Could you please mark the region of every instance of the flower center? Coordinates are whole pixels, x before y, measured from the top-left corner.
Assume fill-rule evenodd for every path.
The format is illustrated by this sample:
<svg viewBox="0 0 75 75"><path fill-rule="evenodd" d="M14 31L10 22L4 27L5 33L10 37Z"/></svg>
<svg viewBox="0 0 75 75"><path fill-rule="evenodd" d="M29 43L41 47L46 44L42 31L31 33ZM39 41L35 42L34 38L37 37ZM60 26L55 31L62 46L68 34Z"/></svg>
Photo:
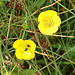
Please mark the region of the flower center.
<svg viewBox="0 0 75 75"><path fill-rule="evenodd" d="M53 23L51 18L45 18L44 20L45 24L47 27L52 26Z"/></svg>
<svg viewBox="0 0 75 75"><path fill-rule="evenodd" d="M28 50L30 46L28 45L27 44L25 48L24 46L24 51L27 51Z"/></svg>

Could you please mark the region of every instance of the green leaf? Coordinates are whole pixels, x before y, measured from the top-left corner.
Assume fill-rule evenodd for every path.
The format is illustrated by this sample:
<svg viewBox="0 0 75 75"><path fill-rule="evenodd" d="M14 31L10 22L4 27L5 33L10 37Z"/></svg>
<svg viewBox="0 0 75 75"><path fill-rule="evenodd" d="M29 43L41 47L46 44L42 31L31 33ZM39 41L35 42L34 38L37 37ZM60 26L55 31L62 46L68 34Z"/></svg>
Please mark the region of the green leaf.
<svg viewBox="0 0 75 75"><path fill-rule="evenodd" d="M23 25L24 30L25 29L29 28L28 27L28 26L25 22Z"/></svg>

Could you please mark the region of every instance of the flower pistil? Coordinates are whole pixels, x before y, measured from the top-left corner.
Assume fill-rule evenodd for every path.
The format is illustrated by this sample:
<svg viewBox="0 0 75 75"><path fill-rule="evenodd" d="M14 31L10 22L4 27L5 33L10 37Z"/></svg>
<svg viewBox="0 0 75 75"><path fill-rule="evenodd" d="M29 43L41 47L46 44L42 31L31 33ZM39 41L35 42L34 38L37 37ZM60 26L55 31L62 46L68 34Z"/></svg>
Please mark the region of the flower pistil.
<svg viewBox="0 0 75 75"><path fill-rule="evenodd" d="M46 27L52 26L53 24L52 19L50 18L49 18L44 21L45 23L43 24L47 26Z"/></svg>

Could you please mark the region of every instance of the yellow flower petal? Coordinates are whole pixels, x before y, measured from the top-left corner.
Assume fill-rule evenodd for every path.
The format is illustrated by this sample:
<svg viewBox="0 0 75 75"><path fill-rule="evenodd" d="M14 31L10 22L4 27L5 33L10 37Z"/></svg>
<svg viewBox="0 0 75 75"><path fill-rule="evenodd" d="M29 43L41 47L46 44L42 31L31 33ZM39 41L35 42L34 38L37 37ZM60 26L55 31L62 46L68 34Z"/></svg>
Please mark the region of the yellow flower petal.
<svg viewBox="0 0 75 75"><path fill-rule="evenodd" d="M19 59L23 59L23 56L24 52L17 49L15 52L16 57Z"/></svg>
<svg viewBox="0 0 75 75"><path fill-rule="evenodd" d="M16 50L19 46L23 41L22 39L21 39L16 40L13 44L13 46Z"/></svg>
<svg viewBox="0 0 75 75"><path fill-rule="evenodd" d="M38 22L42 21L46 14L43 12L42 11L38 17Z"/></svg>
<svg viewBox="0 0 75 75"><path fill-rule="evenodd" d="M30 51L25 51L23 55L23 59L25 60L29 60L33 59L35 55L34 52L33 52L29 50Z"/></svg>
<svg viewBox="0 0 75 75"><path fill-rule="evenodd" d="M46 14L50 16L57 15L57 12L53 10L49 10L45 11L45 15Z"/></svg>
<svg viewBox="0 0 75 75"><path fill-rule="evenodd" d="M52 18L54 21L54 25L58 26L56 27L60 26L61 22L61 20L59 16L58 15L54 15Z"/></svg>
<svg viewBox="0 0 75 75"><path fill-rule="evenodd" d="M43 20L44 19L50 17L54 15L57 15L57 12L53 10L48 10L44 12L41 12L38 17L38 22L42 22Z"/></svg>
<svg viewBox="0 0 75 75"><path fill-rule="evenodd" d="M30 50L33 52L34 52L36 48L36 44L31 40L25 40L25 44L30 46Z"/></svg>
<svg viewBox="0 0 75 75"><path fill-rule="evenodd" d="M57 31L58 29L58 27L56 26L48 27L44 27L44 25L43 24L39 24L38 27L40 31L42 34L51 35Z"/></svg>
<svg viewBox="0 0 75 75"><path fill-rule="evenodd" d="M52 33L52 34L57 32L58 28L58 27L54 25L55 26L52 26L50 30ZM49 33L49 35L50 35L50 34Z"/></svg>

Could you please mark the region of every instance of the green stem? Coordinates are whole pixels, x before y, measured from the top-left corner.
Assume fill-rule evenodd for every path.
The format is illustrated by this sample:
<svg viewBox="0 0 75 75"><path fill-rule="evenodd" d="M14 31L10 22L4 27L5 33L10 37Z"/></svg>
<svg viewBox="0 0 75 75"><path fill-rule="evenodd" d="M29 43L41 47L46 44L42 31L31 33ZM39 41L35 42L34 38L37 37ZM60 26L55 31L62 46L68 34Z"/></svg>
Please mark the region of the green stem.
<svg viewBox="0 0 75 75"><path fill-rule="evenodd" d="M1 70L1 74L3 75L3 69L2 65L1 54L1 42L0 43L0 60ZM0 35L0 40L1 40L1 36Z"/></svg>
<svg viewBox="0 0 75 75"><path fill-rule="evenodd" d="M58 68L57 64L56 64L53 52L50 41L49 42L48 36L45 36L47 40L49 45L50 45L50 49L53 57L53 60L52 61L56 68L56 71L61 75L62 75L62 74Z"/></svg>
<svg viewBox="0 0 75 75"><path fill-rule="evenodd" d="M6 66L5 66L2 53L1 48L1 41L0 43L0 58L1 70L2 75L4 75L3 72L3 67L4 66L5 71L7 72ZM1 36L0 39L1 40ZM2 67L2 63L3 65Z"/></svg>
<svg viewBox="0 0 75 75"><path fill-rule="evenodd" d="M69 12L75 16L75 14L72 12L67 8L60 3L59 2L57 3ZM57 0L53 0L55 1Z"/></svg>

